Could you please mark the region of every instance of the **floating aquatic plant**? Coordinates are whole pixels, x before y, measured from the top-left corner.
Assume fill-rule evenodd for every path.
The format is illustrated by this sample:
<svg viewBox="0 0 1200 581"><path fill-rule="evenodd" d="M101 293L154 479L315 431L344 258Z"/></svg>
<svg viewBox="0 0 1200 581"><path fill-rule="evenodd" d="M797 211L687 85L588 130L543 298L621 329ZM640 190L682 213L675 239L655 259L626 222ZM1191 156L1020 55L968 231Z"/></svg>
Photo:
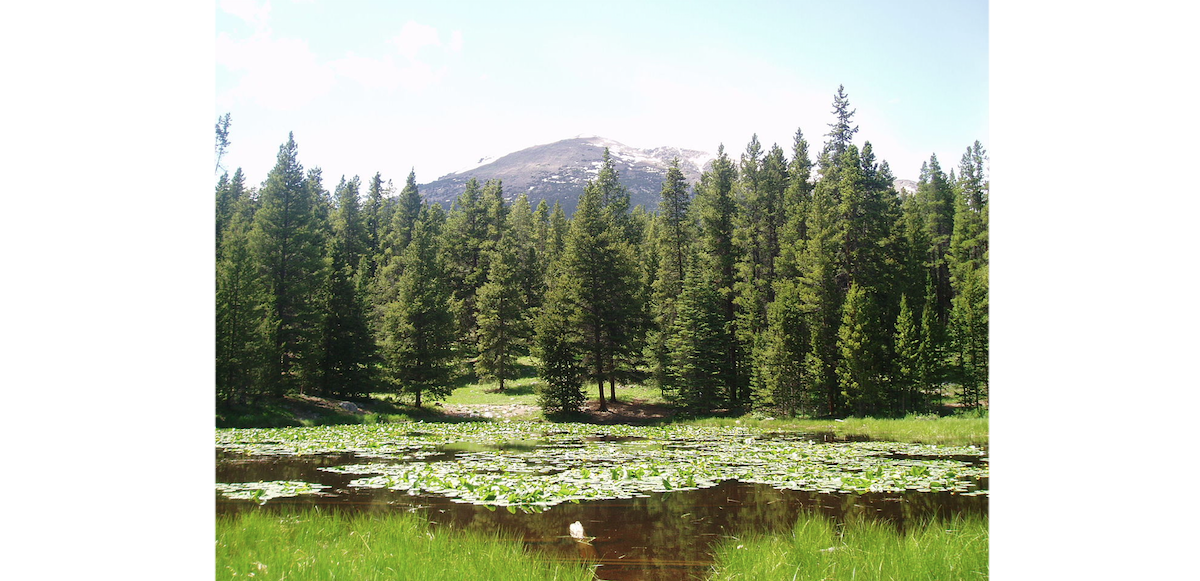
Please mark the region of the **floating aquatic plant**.
<svg viewBox="0 0 1200 581"><path fill-rule="evenodd" d="M261 481L257 482L233 483L216 483L216 490L228 498L235 499L253 500L262 504L273 498L288 497L293 497L305 494L318 494L329 487L321 484L295 481Z"/></svg>
<svg viewBox="0 0 1200 581"><path fill-rule="evenodd" d="M849 493L946 491L970 495L987 494L977 483L989 475L984 451L973 446L944 446L887 442L820 443L803 439L798 433L771 433L744 427L547 425L530 422L463 424L418 424L400 424L217 431L217 447L229 453L275 455L347 453L376 462L320 468L327 471L363 476L350 482L351 487L390 489L416 495L442 495L454 501L535 511L564 502L645 496L651 493L707 488L728 480L765 484L780 489ZM263 501L263 494L245 490L235 497ZM505 446L523 440L525 445Z"/></svg>

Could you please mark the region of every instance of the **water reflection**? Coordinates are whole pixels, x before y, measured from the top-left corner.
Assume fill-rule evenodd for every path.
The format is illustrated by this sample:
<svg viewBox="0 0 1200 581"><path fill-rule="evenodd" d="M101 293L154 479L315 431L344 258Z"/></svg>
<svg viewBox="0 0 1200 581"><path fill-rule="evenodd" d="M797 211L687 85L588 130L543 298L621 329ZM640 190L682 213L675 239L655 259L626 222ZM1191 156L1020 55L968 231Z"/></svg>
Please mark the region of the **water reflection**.
<svg viewBox="0 0 1200 581"><path fill-rule="evenodd" d="M217 481L299 480L331 486L324 495L274 499L261 506L251 501L236 501L216 496L217 514L232 514L247 510L307 510L382 513L412 510L424 514L434 526L487 531L506 530L552 560L596 562L598 578L614 580L657 580L702 579L710 573L712 545L725 539L755 532L788 531L802 511L813 511L839 520L854 516L884 519L901 529L922 519L988 511L988 497L940 493L889 493L831 494L773 489L769 486L729 481L708 489L652 494L648 497L560 504L543 513L510 512L503 508L456 503L442 497L412 496L395 490L349 487L349 482L360 476L319 471L320 467L358 463L353 453L310 456L253 457L217 452ZM585 552L567 530L571 523L578 521L593 539Z"/></svg>

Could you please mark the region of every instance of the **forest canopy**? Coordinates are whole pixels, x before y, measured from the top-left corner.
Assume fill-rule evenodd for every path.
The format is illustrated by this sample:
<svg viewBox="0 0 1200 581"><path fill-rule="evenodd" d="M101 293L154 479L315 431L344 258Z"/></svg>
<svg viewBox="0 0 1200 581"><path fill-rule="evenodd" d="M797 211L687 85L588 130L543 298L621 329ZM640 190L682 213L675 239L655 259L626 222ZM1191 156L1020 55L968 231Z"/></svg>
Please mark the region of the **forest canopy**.
<svg viewBox="0 0 1200 581"><path fill-rule="evenodd" d="M398 393L417 404L449 396L453 378L468 373L504 384L515 376L517 356L533 355L540 375L539 400L546 411L574 411L593 393L603 410L618 384L650 383L686 410L756 409L786 416L900 415L928 410L947 393L969 408L986 405L988 394L988 158L979 141L967 147L956 169L945 172L935 155L922 165L916 192L897 191L888 162L878 160L869 140L859 147L848 97L840 86L833 102L833 120L818 149L797 129L790 151L752 139L735 159L722 147L698 182L688 184L676 162L667 170L657 208L633 207L607 152L597 175L586 184L573 215L520 195L507 202L500 180L470 181L448 209L422 199L412 171L399 190L383 176L340 178L330 191L319 167L304 168L294 136L280 146L275 165L259 188L248 185L241 169L222 173L216 187L216 395L218 406L244 405L295 393L343 398ZM217 123L217 167L230 142L231 120L227 114Z"/></svg>

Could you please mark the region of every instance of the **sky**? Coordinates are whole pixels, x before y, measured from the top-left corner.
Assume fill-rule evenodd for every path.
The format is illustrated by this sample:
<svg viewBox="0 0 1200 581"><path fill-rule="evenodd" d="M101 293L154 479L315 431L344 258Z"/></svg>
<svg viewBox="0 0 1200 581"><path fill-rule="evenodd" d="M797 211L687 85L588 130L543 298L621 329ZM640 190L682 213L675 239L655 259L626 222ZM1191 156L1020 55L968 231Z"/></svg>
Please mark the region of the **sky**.
<svg viewBox="0 0 1200 581"><path fill-rule="evenodd" d="M756 133L765 148L776 142L790 155L795 131L801 129L813 150L818 150L832 120L832 101L839 85L844 85L860 129L855 142L869 141L898 178L917 179L922 162L936 154L945 172L957 166L965 149L977 139L988 149L988 4L979 0L725 3L711 2L333 2L322 0L217 0L215 22L215 117L231 113L230 147L221 165L242 168L252 186L263 182L289 132L294 132L302 165L322 167L326 187L332 190L341 176L366 178L378 172L400 184L411 168L420 184L473 165L480 159L580 135L599 135L636 147L676 146L715 153L720 143L736 159Z"/></svg>

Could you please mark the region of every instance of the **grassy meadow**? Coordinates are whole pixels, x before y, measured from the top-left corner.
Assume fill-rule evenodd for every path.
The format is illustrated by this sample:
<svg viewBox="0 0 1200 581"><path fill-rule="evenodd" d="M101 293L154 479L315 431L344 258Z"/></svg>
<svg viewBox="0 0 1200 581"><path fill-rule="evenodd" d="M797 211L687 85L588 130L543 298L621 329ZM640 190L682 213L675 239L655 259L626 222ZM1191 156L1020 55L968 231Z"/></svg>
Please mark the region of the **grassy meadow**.
<svg viewBox="0 0 1200 581"><path fill-rule="evenodd" d="M525 581L580 581L594 579L590 569L576 564L549 562L525 551L520 540L508 538L499 533L447 530L429 526L419 515L411 513L376 515L309 512L288 514L254 511L232 516L219 516L216 523L216 579L244 578L285 579L292 581L347 579L361 581L383 579L426 581L457 581L465 579L499 579Z"/></svg>
<svg viewBox="0 0 1200 581"><path fill-rule="evenodd" d="M988 517L970 516L919 523L901 534L892 523L867 520L852 520L841 524L821 515L804 515L796 522L790 534L755 535L729 539L716 550L712 581L753 580L799 580L803 579L872 581L903 580L937 581L987 579L989 558Z"/></svg>

